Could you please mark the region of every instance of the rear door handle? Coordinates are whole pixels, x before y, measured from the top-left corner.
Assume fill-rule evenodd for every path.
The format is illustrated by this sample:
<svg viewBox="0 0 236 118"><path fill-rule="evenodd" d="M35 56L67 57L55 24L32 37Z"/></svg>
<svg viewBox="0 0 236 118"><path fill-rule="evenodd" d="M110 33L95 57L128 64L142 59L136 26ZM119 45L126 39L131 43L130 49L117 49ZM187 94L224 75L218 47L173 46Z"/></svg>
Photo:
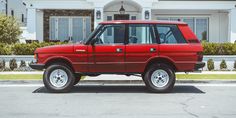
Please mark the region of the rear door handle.
<svg viewBox="0 0 236 118"><path fill-rule="evenodd" d="M122 52L122 49L121 48L117 48L116 51L117 52Z"/></svg>
<svg viewBox="0 0 236 118"><path fill-rule="evenodd" d="M156 52L156 48L150 48L150 52Z"/></svg>

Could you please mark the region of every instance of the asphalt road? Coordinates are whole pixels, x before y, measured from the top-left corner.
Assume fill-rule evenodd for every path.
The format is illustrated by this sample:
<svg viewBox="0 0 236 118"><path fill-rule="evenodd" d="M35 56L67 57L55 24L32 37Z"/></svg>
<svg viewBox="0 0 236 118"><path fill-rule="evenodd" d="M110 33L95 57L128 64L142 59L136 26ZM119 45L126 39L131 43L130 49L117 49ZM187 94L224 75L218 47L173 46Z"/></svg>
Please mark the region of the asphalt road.
<svg viewBox="0 0 236 118"><path fill-rule="evenodd" d="M149 93L143 85L83 85L74 87L72 93L56 94L49 93L40 85L0 85L0 118L76 118L142 118L199 118L236 118L236 84L178 84L174 89L173 93L161 94Z"/></svg>

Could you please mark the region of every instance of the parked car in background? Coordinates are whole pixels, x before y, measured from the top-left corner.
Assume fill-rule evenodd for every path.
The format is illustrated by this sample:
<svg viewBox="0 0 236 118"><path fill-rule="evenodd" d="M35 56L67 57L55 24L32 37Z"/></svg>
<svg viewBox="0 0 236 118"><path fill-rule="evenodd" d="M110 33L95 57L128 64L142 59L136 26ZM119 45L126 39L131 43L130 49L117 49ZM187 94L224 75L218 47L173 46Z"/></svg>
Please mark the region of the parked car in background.
<svg viewBox="0 0 236 118"><path fill-rule="evenodd" d="M102 74L122 74L127 75L140 74L147 87L153 92L169 92L173 89L176 79L175 72L189 72L198 70L206 65L202 61L203 56L202 54L203 50L202 46L197 38L186 23L181 22L157 21L119 20L121 21L109 21L101 22L98 27L94 30L88 38L82 42L76 44L72 44L52 46L42 48L38 48L35 52L35 56L37 63L29 65L34 69L42 70L45 69L43 80L45 87L51 92L68 92L74 85L78 83L82 76L94 76Z"/></svg>

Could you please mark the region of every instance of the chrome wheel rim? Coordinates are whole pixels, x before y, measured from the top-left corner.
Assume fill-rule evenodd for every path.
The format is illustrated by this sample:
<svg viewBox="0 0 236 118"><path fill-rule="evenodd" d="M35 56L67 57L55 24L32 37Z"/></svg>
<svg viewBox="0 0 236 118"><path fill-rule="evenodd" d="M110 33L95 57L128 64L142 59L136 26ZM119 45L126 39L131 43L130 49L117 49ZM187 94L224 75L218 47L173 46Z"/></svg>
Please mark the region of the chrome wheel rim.
<svg viewBox="0 0 236 118"><path fill-rule="evenodd" d="M165 70L159 69L157 70L156 70L152 73L151 77L151 81L154 86L159 87L163 87L167 85L169 81L169 75L168 74Z"/></svg>
<svg viewBox="0 0 236 118"><path fill-rule="evenodd" d="M52 71L49 78L51 84L55 87L59 88L65 86L68 81L68 76L66 72L64 70L60 69L55 69L57 70Z"/></svg>

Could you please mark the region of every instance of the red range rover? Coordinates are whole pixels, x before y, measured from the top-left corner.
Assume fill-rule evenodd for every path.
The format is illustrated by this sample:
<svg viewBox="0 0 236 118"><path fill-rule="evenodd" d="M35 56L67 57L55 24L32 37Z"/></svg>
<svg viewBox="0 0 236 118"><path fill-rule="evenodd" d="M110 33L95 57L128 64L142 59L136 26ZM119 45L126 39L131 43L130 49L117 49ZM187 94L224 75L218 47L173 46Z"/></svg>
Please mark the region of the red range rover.
<svg viewBox="0 0 236 118"><path fill-rule="evenodd" d="M176 79L175 72L189 72L197 70L204 67L205 63L202 62L203 54L202 56L203 48L196 36L186 23L181 22L151 21L122 20L118 21L109 21L101 22L95 30L90 35L87 39L76 44L61 45L38 48L35 52L36 63L30 65L31 68L41 70L45 69L43 77L43 81L46 88L51 92L68 92L73 86L79 82L82 76L94 76L102 74L122 74L127 75L140 74L147 87L153 92L170 92L173 88Z"/></svg>

